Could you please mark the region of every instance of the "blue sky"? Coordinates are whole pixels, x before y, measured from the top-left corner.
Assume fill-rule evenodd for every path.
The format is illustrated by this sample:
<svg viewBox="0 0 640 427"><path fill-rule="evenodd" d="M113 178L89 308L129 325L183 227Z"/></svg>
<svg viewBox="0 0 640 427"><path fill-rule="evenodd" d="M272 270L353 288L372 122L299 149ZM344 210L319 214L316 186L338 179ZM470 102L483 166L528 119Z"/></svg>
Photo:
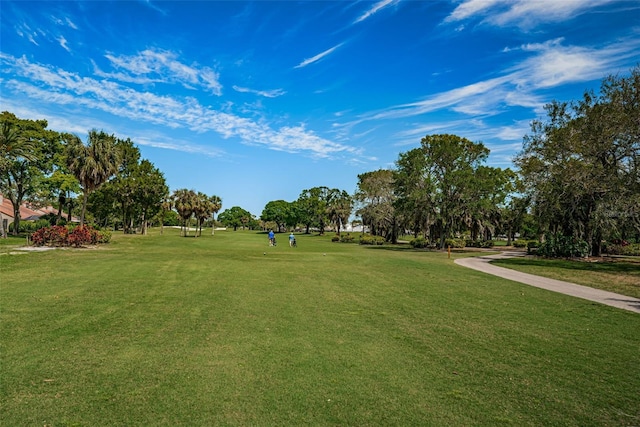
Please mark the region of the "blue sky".
<svg viewBox="0 0 640 427"><path fill-rule="evenodd" d="M1 0L0 107L22 118L47 119L51 129L75 133L84 140L92 128L134 140L145 157L164 173L171 190L186 188L222 197L223 210L237 205L258 216L270 200L296 200L302 190L321 185L354 193L359 173L392 167L399 153L417 147L426 134L452 133L486 145L491 151L489 165L509 168L533 119L544 117L543 105L553 100L578 100L586 89L598 89L602 78L610 74L625 75L640 62L640 1L591 0L330 1L182 2L159 1L15 2Z"/></svg>

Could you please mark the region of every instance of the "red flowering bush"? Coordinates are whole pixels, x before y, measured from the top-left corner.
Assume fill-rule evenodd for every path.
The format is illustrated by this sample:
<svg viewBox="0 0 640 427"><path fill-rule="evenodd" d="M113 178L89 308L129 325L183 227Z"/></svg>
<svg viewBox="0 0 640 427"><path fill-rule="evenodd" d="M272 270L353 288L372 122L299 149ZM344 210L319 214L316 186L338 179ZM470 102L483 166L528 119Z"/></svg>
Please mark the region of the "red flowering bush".
<svg viewBox="0 0 640 427"><path fill-rule="evenodd" d="M36 246L67 246L80 247L85 245L89 245L109 242L111 235L107 232L102 232L97 230L90 226L83 225L70 229L64 226L53 226L39 229L31 235L32 242Z"/></svg>
<svg viewBox="0 0 640 427"><path fill-rule="evenodd" d="M95 243L93 237L95 233L91 232L94 231L91 227L87 226L78 226L71 231L68 236L68 245L78 247L89 244Z"/></svg>
<svg viewBox="0 0 640 427"><path fill-rule="evenodd" d="M67 238L69 233L68 229L64 226L52 226L48 227L42 228L33 233L32 238L33 243L37 246L67 246Z"/></svg>

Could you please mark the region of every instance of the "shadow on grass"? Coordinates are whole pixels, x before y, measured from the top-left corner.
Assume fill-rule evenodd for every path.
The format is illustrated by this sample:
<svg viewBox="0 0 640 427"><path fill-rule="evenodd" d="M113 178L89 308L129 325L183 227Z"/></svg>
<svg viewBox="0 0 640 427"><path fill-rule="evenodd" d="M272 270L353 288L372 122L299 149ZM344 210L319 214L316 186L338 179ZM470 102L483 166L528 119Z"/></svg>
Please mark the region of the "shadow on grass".
<svg viewBox="0 0 640 427"><path fill-rule="evenodd" d="M391 251L412 252L437 252L437 250L425 249L417 249L407 244L402 244L392 245L389 244L385 245L360 245L369 250L382 250Z"/></svg>
<svg viewBox="0 0 640 427"><path fill-rule="evenodd" d="M380 245L361 245L369 250L384 250L389 251L408 252L444 253L448 252L445 248L445 250L425 248L414 248L408 244L399 243L394 245L390 244ZM476 249L457 249L453 250L452 248L451 254L465 254L469 253L480 254L483 252Z"/></svg>
<svg viewBox="0 0 640 427"><path fill-rule="evenodd" d="M615 274L627 274L636 276L640 276L640 268L639 263L623 260L610 260L603 262L593 262L578 260L573 261L569 260L557 260L529 258L519 259L507 259L492 261L491 264L502 265L513 265L558 268L569 270L595 272L601 272Z"/></svg>

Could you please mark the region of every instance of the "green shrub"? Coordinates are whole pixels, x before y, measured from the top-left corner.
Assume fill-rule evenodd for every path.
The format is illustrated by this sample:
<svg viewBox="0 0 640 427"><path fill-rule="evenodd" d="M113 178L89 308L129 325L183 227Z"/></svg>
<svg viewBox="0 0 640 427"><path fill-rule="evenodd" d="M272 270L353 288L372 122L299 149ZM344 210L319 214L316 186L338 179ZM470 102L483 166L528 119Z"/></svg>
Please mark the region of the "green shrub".
<svg viewBox="0 0 640 427"><path fill-rule="evenodd" d="M491 248L494 246L494 242L491 240L476 240L466 239L464 241L465 243L465 247L487 248Z"/></svg>
<svg viewBox="0 0 640 427"><path fill-rule="evenodd" d="M101 231L96 231L97 233L97 238L95 243L100 244L102 244L109 243L113 234L110 231L106 230L99 230Z"/></svg>
<svg viewBox="0 0 640 427"><path fill-rule="evenodd" d="M445 242L445 248L464 248L465 246L465 240L463 239L446 239Z"/></svg>
<svg viewBox="0 0 640 427"><path fill-rule="evenodd" d="M572 236L565 236L558 234L547 234L545 242L540 245L537 250L537 254L547 257L556 258L563 258L584 257L588 256L590 249L589 244L585 241Z"/></svg>
<svg viewBox="0 0 640 427"><path fill-rule="evenodd" d="M339 236L340 238L340 242L343 243L351 243L354 241L354 237L349 233L345 234L343 234Z"/></svg>
<svg viewBox="0 0 640 427"><path fill-rule="evenodd" d="M381 236L372 236L367 234L360 236L359 244L364 245L383 245L385 241L385 239Z"/></svg>
<svg viewBox="0 0 640 427"><path fill-rule="evenodd" d="M410 245L414 248L425 248L429 246L429 241L423 237L418 237L410 241Z"/></svg>
<svg viewBox="0 0 640 427"><path fill-rule="evenodd" d="M605 245L605 253L612 255L637 256L640 256L640 243L632 244L627 244L616 243L610 244Z"/></svg>
<svg viewBox="0 0 640 427"><path fill-rule="evenodd" d="M530 254L537 253L540 246L540 242L533 240L529 241L528 241L526 246L527 248L527 253Z"/></svg>
<svg viewBox="0 0 640 427"><path fill-rule="evenodd" d="M339 242L340 240L340 236L336 235L332 237L331 241L334 242Z"/></svg>
<svg viewBox="0 0 640 427"><path fill-rule="evenodd" d="M513 246L516 248L523 248L528 247L529 241L525 240L517 240L513 241Z"/></svg>

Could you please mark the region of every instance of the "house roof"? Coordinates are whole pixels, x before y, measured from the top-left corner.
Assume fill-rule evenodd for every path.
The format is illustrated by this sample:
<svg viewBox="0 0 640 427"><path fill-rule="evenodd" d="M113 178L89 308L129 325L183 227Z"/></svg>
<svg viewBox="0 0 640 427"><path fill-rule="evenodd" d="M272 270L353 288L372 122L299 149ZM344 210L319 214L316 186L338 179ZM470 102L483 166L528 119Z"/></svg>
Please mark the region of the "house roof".
<svg viewBox="0 0 640 427"><path fill-rule="evenodd" d="M0 196L1 203L0 204L0 211L4 217L7 217L13 219L14 217L14 212L13 205L9 199ZM32 216L37 216L38 218L43 215L27 207L26 204L20 205L20 219L26 219Z"/></svg>
<svg viewBox="0 0 640 427"><path fill-rule="evenodd" d="M51 206L47 206L42 208L35 208L29 207L27 203L23 203L20 207L20 220L38 220L43 216L52 213L57 216L58 210ZM5 198L0 193L0 212L5 219L9 218L11 223L14 218L14 214L13 205L9 199ZM72 216L72 221L79 222L78 218Z"/></svg>

